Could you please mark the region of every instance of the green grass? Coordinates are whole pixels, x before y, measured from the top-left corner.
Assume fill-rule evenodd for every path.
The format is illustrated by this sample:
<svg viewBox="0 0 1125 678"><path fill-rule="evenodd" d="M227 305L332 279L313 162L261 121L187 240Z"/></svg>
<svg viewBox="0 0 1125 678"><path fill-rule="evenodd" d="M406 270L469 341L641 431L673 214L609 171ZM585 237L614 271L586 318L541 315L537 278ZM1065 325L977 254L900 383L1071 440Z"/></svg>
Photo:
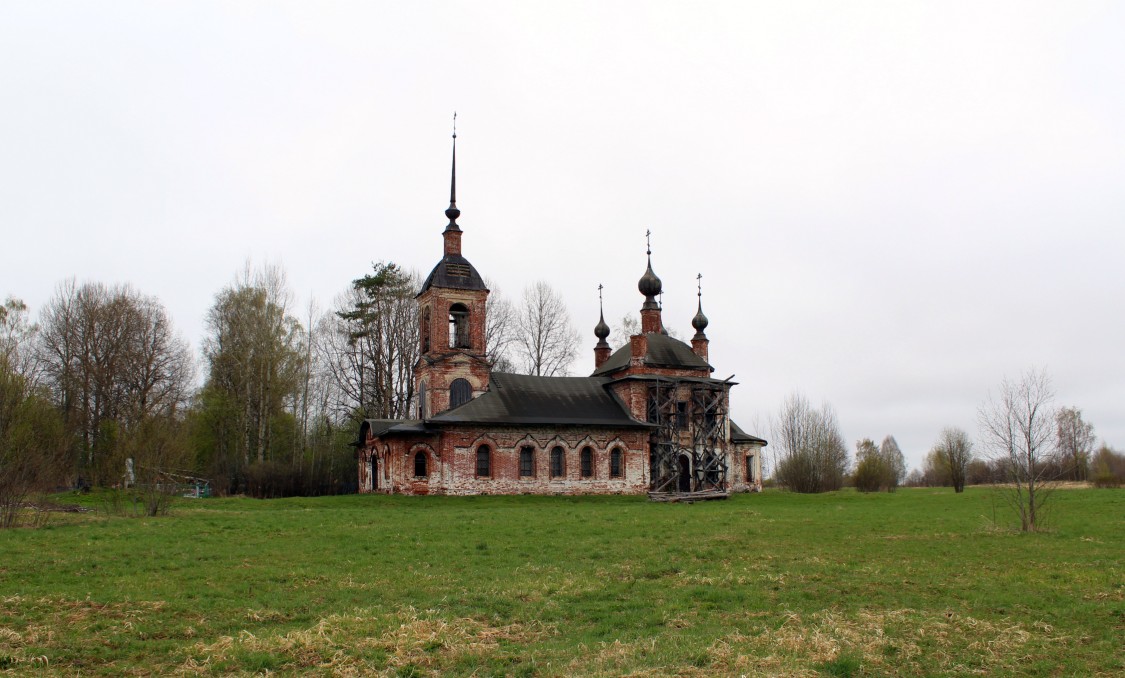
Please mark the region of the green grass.
<svg viewBox="0 0 1125 678"><path fill-rule="evenodd" d="M1121 673L1125 630L1125 492L1106 490L1068 490L1055 493L1050 532L1029 535L996 528L995 521L1009 519L987 490L972 488L961 496L946 490L902 490L895 494L862 495L849 491L816 496L771 492L694 505L654 504L637 497L402 497L366 496L278 500L218 499L180 502L171 517L151 519L65 515L44 529L0 532L0 674L245 673L552 675L594 674L703 675L1080 675Z"/></svg>

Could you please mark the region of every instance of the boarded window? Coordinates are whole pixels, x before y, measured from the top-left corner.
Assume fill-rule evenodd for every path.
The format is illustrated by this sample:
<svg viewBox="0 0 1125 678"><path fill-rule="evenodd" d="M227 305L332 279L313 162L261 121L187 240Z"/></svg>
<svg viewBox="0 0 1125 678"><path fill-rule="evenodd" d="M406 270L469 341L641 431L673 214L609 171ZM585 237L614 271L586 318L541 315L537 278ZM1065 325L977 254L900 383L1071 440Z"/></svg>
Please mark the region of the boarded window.
<svg viewBox="0 0 1125 678"><path fill-rule="evenodd" d="M593 452L592 448L587 446L582 449L580 454L581 476L584 478L589 478L593 476Z"/></svg>
<svg viewBox="0 0 1125 678"><path fill-rule="evenodd" d="M470 270L469 265L453 263L446 263L446 270L449 275L453 277L466 278L470 277Z"/></svg>
<svg viewBox="0 0 1125 678"><path fill-rule="evenodd" d="M534 476L534 448L530 446L523 446L520 451L520 464L519 468L521 477L530 477Z"/></svg>
<svg viewBox="0 0 1125 678"><path fill-rule="evenodd" d="M451 384L449 406L451 408L456 407L469 401L472 396L472 388L470 382L462 378L457 378Z"/></svg>
<svg viewBox="0 0 1125 678"><path fill-rule="evenodd" d="M427 462L427 455L423 452L417 452L414 458L414 475L417 477L428 477Z"/></svg>
<svg viewBox="0 0 1125 678"><path fill-rule="evenodd" d="M479 477L491 477L491 451L489 446L485 445L481 445L477 450L476 455L476 475Z"/></svg>
<svg viewBox="0 0 1125 678"><path fill-rule="evenodd" d="M565 473L564 458L564 451L562 447L556 446L551 450L550 467L550 473L552 478L558 478L563 477Z"/></svg>
<svg viewBox="0 0 1125 678"><path fill-rule="evenodd" d="M610 476L613 478L620 478L622 475L622 451L618 448L614 448L610 454Z"/></svg>

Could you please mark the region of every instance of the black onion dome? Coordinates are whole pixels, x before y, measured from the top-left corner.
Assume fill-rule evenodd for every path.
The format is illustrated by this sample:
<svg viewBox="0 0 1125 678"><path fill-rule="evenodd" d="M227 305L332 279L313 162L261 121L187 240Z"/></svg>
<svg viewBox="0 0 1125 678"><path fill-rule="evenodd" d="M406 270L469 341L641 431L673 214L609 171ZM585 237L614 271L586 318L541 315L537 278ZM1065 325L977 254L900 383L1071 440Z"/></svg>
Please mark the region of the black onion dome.
<svg viewBox="0 0 1125 678"><path fill-rule="evenodd" d="M692 326L697 332L697 334L702 334L708 325L709 323L708 318L702 313L701 304L691 322Z"/></svg>
<svg viewBox="0 0 1125 678"><path fill-rule="evenodd" d="M600 315L598 322L594 329L595 336L603 343L609 335L611 331L609 327L604 320L604 316Z"/></svg>
<svg viewBox="0 0 1125 678"><path fill-rule="evenodd" d="M650 261L644 274L638 282L638 290L647 297L655 297L661 294L662 290L662 282L653 271L651 265Z"/></svg>

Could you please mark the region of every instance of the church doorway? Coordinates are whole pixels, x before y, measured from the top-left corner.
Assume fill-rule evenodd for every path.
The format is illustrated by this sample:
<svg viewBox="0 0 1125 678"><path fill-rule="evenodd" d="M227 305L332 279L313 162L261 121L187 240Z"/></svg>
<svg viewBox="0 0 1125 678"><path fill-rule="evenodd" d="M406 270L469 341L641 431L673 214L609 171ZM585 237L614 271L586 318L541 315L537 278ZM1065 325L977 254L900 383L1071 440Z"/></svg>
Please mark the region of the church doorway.
<svg viewBox="0 0 1125 678"><path fill-rule="evenodd" d="M681 492L691 492L691 462L690 457L686 454L682 454L678 456L678 490Z"/></svg>
<svg viewBox="0 0 1125 678"><path fill-rule="evenodd" d="M378 468L377 459L373 453L369 460L369 470L368 468L370 483L370 487L371 491L376 491L378 488L378 474L377 476Z"/></svg>

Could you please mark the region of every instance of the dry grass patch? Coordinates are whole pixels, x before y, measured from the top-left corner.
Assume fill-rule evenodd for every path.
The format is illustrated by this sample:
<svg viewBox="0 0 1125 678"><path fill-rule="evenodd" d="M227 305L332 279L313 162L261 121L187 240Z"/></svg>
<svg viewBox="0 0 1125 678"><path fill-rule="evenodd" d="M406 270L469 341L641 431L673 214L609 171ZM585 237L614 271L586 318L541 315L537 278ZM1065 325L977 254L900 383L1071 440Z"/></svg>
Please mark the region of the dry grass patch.
<svg viewBox="0 0 1125 678"><path fill-rule="evenodd" d="M16 595L0 598L0 620L10 620L0 625L0 669L24 670L34 668L39 672L52 664L44 652L73 647L72 634L89 639L87 643L107 643L123 637L144 639L144 633L137 630L149 619L160 614L165 604L160 601L131 601L106 603L90 600L75 600L53 597L30 598Z"/></svg>
<svg viewBox="0 0 1125 678"><path fill-rule="evenodd" d="M862 611L850 615L830 610L810 615L791 614L776 629L768 629L757 635L732 634L714 643L709 649L712 670L753 675L811 675L846 658L856 662L865 673L909 675L938 673L983 674L1015 670L1029 655L1030 641L1050 643L1065 642L1065 638L1055 637L1049 624L1036 623L1027 628L1021 624L997 624L949 612L938 614L903 609L895 610Z"/></svg>
<svg viewBox="0 0 1125 678"><path fill-rule="evenodd" d="M531 644L554 633L553 629L541 625L515 624L498 627L476 619L463 618L447 620L431 609L421 613L409 608L391 614L377 613L367 609L326 617L310 628L259 636L244 630L236 636L225 636L212 643L197 642L178 672L182 674L218 673L259 670L311 670L338 675L393 674L403 669L443 670L472 657L483 658L503 654L502 644Z"/></svg>

